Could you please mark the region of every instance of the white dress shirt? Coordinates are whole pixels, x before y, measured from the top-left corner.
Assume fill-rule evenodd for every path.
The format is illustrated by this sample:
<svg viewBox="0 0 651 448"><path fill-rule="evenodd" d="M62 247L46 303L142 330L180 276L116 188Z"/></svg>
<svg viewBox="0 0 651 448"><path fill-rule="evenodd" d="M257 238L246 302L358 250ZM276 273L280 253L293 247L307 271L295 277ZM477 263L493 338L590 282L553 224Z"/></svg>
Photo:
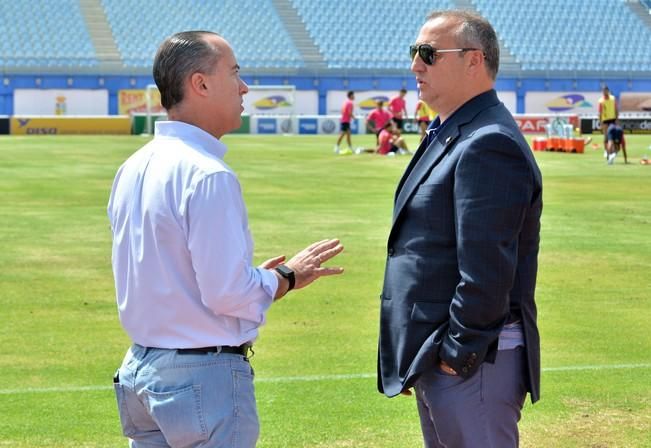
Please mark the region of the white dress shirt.
<svg viewBox="0 0 651 448"><path fill-rule="evenodd" d="M181 122L156 122L155 138L130 157L119 169L114 181L108 207L108 213L113 235L112 260L120 321L133 342L148 347L171 348L191 348L224 345L236 346L254 340L276 293L278 282L274 272L252 266L253 243L248 226L248 218L238 178L222 159L227 147L217 139L197 127Z"/></svg>

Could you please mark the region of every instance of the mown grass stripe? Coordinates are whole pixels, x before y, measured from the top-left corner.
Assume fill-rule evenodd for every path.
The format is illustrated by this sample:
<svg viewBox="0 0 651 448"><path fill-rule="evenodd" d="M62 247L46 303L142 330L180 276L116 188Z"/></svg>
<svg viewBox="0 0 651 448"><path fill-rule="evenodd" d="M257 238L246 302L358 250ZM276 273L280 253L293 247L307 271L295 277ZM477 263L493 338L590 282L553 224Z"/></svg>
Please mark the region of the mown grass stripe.
<svg viewBox="0 0 651 448"><path fill-rule="evenodd" d="M360 373L356 374L318 375L256 378L255 383L282 383L320 381L331 381L355 379L362 379L375 378L375 373ZM94 386L77 386L61 387L39 388L5 389L0 389L0 395L8 395L34 393L62 393L92 391L103 391L111 389L111 386L96 385ZM651 363L638 363L636 364L592 365L576 366L564 366L543 368L542 372L590 371L595 370L637 369L651 368Z"/></svg>

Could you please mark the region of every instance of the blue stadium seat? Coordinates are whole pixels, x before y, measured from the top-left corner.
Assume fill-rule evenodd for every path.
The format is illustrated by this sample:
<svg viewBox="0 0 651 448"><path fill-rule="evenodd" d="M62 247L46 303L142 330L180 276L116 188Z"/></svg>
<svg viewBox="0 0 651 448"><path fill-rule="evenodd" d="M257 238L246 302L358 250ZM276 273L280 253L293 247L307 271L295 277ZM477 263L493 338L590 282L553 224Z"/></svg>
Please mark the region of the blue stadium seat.
<svg viewBox="0 0 651 448"><path fill-rule="evenodd" d="M305 0L290 0L305 25L308 32L319 49L329 68L337 69L344 68L381 69L404 69L409 67L407 47L409 42L413 42L428 12L434 9L449 9L455 6L451 0L437 0L426 2L419 0L405 0L398 2L394 0L380 0L372 2L336 2ZM391 28L392 22L400 25Z"/></svg>
<svg viewBox="0 0 651 448"><path fill-rule="evenodd" d="M521 0L470 0L473 6L493 24L502 42L524 71L569 71L573 70L622 71L648 75L651 65L651 28L632 12L625 2L616 0ZM100 0L125 68L150 68L158 44L166 37L179 30L204 29L217 31L230 41L242 68L300 68L306 66L271 0ZM342 2L307 0L289 0L330 69L408 70L407 44L414 40L427 13L433 9L455 8L458 4L452 0L401 0L389 0ZM0 0L0 59L2 66L10 68L67 67L97 67L99 63L77 0Z"/></svg>
<svg viewBox="0 0 651 448"><path fill-rule="evenodd" d="M91 42L89 34L77 0L62 0L50 1L46 0L12 1L2 0L0 4L0 14L1 20L0 30L4 43L0 48L0 54L5 60L5 65L9 67L73 67L92 62L97 63L96 54ZM51 55L60 56L54 64L46 58Z"/></svg>
<svg viewBox="0 0 651 448"><path fill-rule="evenodd" d="M650 60L647 53L651 39L651 29L632 12L624 2L608 0L549 0L542 2L535 0L520 0L516 3L505 0L472 0L473 6L493 24L498 34L512 54L521 62L523 70L540 70L541 61L550 61L549 70L588 70L609 71L628 70L621 67L639 67L634 62L639 59ZM536 46L533 52L530 45Z"/></svg>
<svg viewBox="0 0 651 448"><path fill-rule="evenodd" d="M181 30L203 29L220 33L231 43L236 52L239 64L245 69L249 67L255 68L259 67L278 68L292 67L299 68L304 66L301 56L290 38L270 0L223 0L219 2L200 0L101 0L125 66L138 67L147 67L151 66L155 52L160 42L170 35Z"/></svg>

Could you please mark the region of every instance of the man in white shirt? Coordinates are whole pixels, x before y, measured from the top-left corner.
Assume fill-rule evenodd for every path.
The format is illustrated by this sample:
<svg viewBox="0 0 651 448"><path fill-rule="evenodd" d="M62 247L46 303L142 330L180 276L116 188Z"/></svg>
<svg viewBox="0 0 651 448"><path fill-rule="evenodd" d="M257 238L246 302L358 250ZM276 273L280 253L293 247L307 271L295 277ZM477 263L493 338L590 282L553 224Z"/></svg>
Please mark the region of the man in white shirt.
<svg viewBox="0 0 651 448"><path fill-rule="evenodd" d="M227 149L219 138L241 125L242 97L249 89L239 76L239 67L228 43L214 32L194 31L175 34L164 41L154 60L154 77L170 121L156 123L155 138L134 154L117 171L107 209L113 235L112 260L120 321L133 342L114 380L122 428L133 448L154 446L255 447L259 426L253 389L253 373L246 357L271 304L291 290L305 287L322 276L343 273L343 268L321 266L344 249L337 239L318 241L285 262L285 256L274 257L256 268L252 266L253 244L238 178L222 159Z"/></svg>

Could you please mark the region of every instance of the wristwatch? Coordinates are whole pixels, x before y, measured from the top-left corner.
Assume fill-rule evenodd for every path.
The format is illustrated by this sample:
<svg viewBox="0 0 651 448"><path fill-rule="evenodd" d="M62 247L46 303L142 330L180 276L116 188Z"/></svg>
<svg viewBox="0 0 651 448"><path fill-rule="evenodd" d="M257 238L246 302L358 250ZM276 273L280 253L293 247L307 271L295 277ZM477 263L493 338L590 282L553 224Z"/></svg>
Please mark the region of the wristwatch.
<svg viewBox="0 0 651 448"><path fill-rule="evenodd" d="M291 291L294 288L295 284L295 274L293 270L286 265L282 264L278 266L275 269L282 277L288 280L289 284L289 286L287 292Z"/></svg>

